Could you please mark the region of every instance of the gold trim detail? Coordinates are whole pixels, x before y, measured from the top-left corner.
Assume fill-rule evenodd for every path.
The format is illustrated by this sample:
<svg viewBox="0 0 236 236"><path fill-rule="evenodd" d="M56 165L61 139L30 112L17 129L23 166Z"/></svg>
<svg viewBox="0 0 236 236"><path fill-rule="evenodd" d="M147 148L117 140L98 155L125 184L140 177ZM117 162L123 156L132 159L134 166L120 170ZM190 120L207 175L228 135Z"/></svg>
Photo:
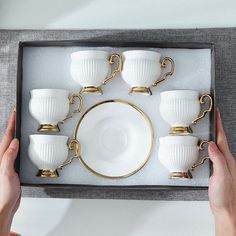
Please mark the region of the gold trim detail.
<svg viewBox="0 0 236 236"><path fill-rule="evenodd" d="M205 98L208 98L209 100L209 107L205 110L204 110L202 114L197 117L193 122L192 120L192 124L194 124L195 125L198 121L199 120L205 117L207 113L211 111L213 106L213 101L212 97L208 94L204 94L200 97L199 101L200 105L204 105L205 103Z"/></svg>
<svg viewBox="0 0 236 236"><path fill-rule="evenodd" d="M146 95L152 95L152 93L150 89L151 88L143 87L132 87L129 93L130 94L136 93L140 93Z"/></svg>
<svg viewBox="0 0 236 236"><path fill-rule="evenodd" d="M115 58L119 59L118 60L118 64L119 63L117 68L114 69L109 76L106 77L102 82L103 85L107 84L109 81L115 77L117 73L121 72L123 68L123 65L122 56L116 53L114 53L110 56L109 60L109 64L112 65L115 63Z"/></svg>
<svg viewBox="0 0 236 236"><path fill-rule="evenodd" d="M166 62L170 62L171 66L170 71L169 71L165 73L161 76L160 80L158 80L154 83L152 85L153 87L158 86L156 85L163 81L168 77L166 76L172 76L174 73L175 68L175 64L173 59L169 57L165 57L161 59L161 68L166 68L167 64Z"/></svg>
<svg viewBox="0 0 236 236"><path fill-rule="evenodd" d="M170 131L168 132L171 134L178 134L182 133L186 134L193 133L192 129L190 128L192 127L171 127Z"/></svg>
<svg viewBox="0 0 236 236"><path fill-rule="evenodd" d="M192 175L189 171L187 172L171 172L170 174L170 178L173 179L181 179L179 178L186 179L192 179Z"/></svg>
<svg viewBox="0 0 236 236"><path fill-rule="evenodd" d="M59 177L59 174L57 170L48 170L40 169L37 174L36 176L39 177L48 177L52 178Z"/></svg>
<svg viewBox="0 0 236 236"><path fill-rule="evenodd" d="M102 94L102 91L100 87L90 86L86 86L88 87L83 87L80 92L81 93L91 93Z"/></svg>
<svg viewBox="0 0 236 236"><path fill-rule="evenodd" d="M69 142L68 147L69 148L67 149L72 150L75 152L75 155L73 156L68 160L58 167L58 169L62 170L64 167L70 164L71 164L74 159L79 159L81 151L81 145L78 140L73 139Z"/></svg>
<svg viewBox="0 0 236 236"><path fill-rule="evenodd" d="M200 160L201 161L197 163L192 166L191 169L193 172L195 169L195 168L203 164L204 164L205 161L209 159L209 157L204 157Z"/></svg>
<svg viewBox="0 0 236 236"><path fill-rule="evenodd" d="M36 130L39 132L46 132L50 131L55 132L59 132L60 130L58 125L44 124L40 124L39 128Z"/></svg>
<svg viewBox="0 0 236 236"><path fill-rule="evenodd" d="M68 97L69 101L70 106L71 105L75 104L76 100L76 99L80 99L79 100L80 103L78 108L74 110L70 113L61 121L58 123L62 124L68 119L72 118L75 114L80 112L82 108L83 104L83 98L78 94L74 94Z"/></svg>
<svg viewBox="0 0 236 236"><path fill-rule="evenodd" d="M147 123L150 129L151 133L151 144L149 152L146 159L142 165L140 166L135 170L125 175L121 176L110 176L104 175L95 171L90 167L89 167L83 159L82 155L81 155L78 157L83 166L92 173L100 177L106 178L109 179L117 179L126 178L133 175L143 168L149 159L153 148L154 138L154 130L150 119L149 118L141 109L134 105L126 101L118 99L114 99L112 100L108 100L100 102L92 106L86 111L85 112L80 119L77 124L74 133L74 138L72 139L76 140L77 138L79 128L81 123L87 114L93 109L100 105L108 103L119 103L124 104L130 106L140 113L143 117L144 119Z"/></svg>
<svg viewBox="0 0 236 236"><path fill-rule="evenodd" d="M191 168L191 169L193 172L195 168L201 165L208 159L210 158L207 156L202 158L201 159L198 163L195 163ZM209 141L205 140L204 140L200 142L199 147L199 151L204 151L205 149L204 145L207 144L209 144Z"/></svg>

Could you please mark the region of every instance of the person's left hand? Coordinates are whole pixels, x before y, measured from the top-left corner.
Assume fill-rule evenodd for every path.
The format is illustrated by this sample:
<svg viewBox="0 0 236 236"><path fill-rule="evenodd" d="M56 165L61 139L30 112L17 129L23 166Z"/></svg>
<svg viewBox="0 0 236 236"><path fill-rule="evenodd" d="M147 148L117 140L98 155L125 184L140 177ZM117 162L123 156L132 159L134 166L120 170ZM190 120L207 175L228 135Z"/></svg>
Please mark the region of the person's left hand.
<svg viewBox="0 0 236 236"><path fill-rule="evenodd" d="M12 218L13 217L20 204L20 183L18 175L15 171L14 166L15 161L19 148L19 143L18 139L14 139L15 123L15 111L11 115L7 129L5 134L0 145L0 212L4 212L4 216Z"/></svg>

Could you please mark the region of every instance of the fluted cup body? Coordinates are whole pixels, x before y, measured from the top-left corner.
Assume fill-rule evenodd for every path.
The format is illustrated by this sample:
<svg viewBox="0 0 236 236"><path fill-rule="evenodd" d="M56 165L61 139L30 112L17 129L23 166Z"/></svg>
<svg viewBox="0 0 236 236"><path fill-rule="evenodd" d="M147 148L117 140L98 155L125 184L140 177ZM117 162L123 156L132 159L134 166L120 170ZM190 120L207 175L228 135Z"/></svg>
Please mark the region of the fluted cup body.
<svg viewBox="0 0 236 236"><path fill-rule="evenodd" d="M126 51L122 53L123 61L123 68L121 74L124 81L132 87L149 87L160 77L161 73L161 63L160 65L161 54L157 52L144 50L129 50L131 51Z"/></svg>
<svg viewBox="0 0 236 236"><path fill-rule="evenodd" d="M28 154L30 159L33 163L39 170L43 170L54 171L62 164L66 161L68 154L68 148L67 144L68 138L67 136L47 135L44 135L38 134L40 135L30 135L29 138L30 143L28 149Z"/></svg>
<svg viewBox="0 0 236 236"><path fill-rule="evenodd" d="M58 89L33 89L35 90L31 90L31 98L29 104L29 110L31 115L41 124L46 124L57 125L58 123L59 122L65 118L69 111L69 105L70 107L68 96L69 98L69 91Z"/></svg>
<svg viewBox="0 0 236 236"><path fill-rule="evenodd" d="M102 85L102 82L107 76L110 72L111 68L110 69L109 58L109 53L105 51L93 50L88 50L84 51L78 51L71 54L71 60L70 71L71 75L75 82L79 84L83 87L98 87Z"/></svg>
<svg viewBox="0 0 236 236"><path fill-rule="evenodd" d="M163 119L173 127L188 127L198 115L200 113L200 109L199 94L197 91L189 90L174 90L170 91L166 91L161 93L160 112L161 115Z"/></svg>
<svg viewBox="0 0 236 236"><path fill-rule="evenodd" d="M160 161L171 173L176 172L188 172L195 163L197 162L199 155L198 140L199 142L198 137L192 136L174 136L168 135L170 136L161 137L159 140L159 144L158 157Z"/></svg>

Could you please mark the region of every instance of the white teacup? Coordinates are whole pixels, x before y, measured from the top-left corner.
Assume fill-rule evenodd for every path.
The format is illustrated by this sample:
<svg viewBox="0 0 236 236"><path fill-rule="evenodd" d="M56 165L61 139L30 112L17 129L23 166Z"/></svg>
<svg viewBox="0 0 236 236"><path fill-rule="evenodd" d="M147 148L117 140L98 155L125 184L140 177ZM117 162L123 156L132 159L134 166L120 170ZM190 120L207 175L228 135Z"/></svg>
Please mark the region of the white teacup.
<svg viewBox="0 0 236 236"><path fill-rule="evenodd" d="M64 121L72 117L75 113L80 112L82 105L82 97L77 94L69 95L69 91L60 89L35 89L30 91L31 97L29 104L29 110L31 114L40 124L38 131L42 132L45 131L60 131L58 124L60 123L64 123ZM80 104L79 107L69 114L70 105L75 103L75 99L79 99Z"/></svg>
<svg viewBox="0 0 236 236"><path fill-rule="evenodd" d="M174 71L174 61L170 57L166 57L162 58L160 53L154 51L138 50L129 50L131 51L126 51L122 53L123 65L121 73L123 79L127 84L131 86L130 93L140 93L146 95L151 95L152 93L149 87L151 86L155 86L159 83L165 80L167 76L173 75ZM168 61L171 65L170 71L166 72L161 77L161 72L162 68L166 68ZM105 83L108 81L106 79Z"/></svg>
<svg viewBox="0 0 236 236"><path fill-rule="evenodd" d="M204 94L200 96L199 91L189 90L174 90L170 91L161 92L160 112L161 115L164 120L171 125L170 133L192 133L192 129L190 127L191 124L196 124L198 120L204 118L206 114L212 110L213 102L212 97L208 94ZM201 115L199 115L201 107L201 104L205 104L205 98L209 98L209 107L203 111Z"/></svg>
<svg viewBox="0 0 236 236"><path fill-rule="evenodd" d="M33 163L39 170L37 176L42 177L58 177L59 175L57 170L62 168L67 165L71 163L74 158L80 157L80 143L76 140L71 140L68 146L68 140L68 136L46 135L39 134L37 135L30 135L29 137L30 143L28 149L29 158ZM69 161L65 163L68 158L68 150L74 150L77 156L72 157Z"/></svg>
<svg viewBox="0 0 236 236"><path fill-rule="evenodd" d="M71 62L70 71L71 75L75 82L79 83L82 86L81 93L97 93L101 95L102 91L100 87L104 81L108 81L121 71L122 67L122 61L120 55L115 53L111 55L109 52L96 50L88 50L84 51L78 51L71 54ZM115 63L115 59L119 60L118 61L118 67L111 72L111 65Z"/></svg>
<svg viewBox="0 0 236 236"><path fill-rule="evenodd" d="M199 156L199 151L204 150L204 144L209 142L207 141L201 141L199 144L199 138L195 136L187 135L189 136L182 136L170 135L163 137L159 138L159 146L158 157L160 161L170 172L170 178L193 178L189 170L194 170L198 166L204 163L204 161L209 158L207 157L202 158L200 162L197 163Z"/></svg>

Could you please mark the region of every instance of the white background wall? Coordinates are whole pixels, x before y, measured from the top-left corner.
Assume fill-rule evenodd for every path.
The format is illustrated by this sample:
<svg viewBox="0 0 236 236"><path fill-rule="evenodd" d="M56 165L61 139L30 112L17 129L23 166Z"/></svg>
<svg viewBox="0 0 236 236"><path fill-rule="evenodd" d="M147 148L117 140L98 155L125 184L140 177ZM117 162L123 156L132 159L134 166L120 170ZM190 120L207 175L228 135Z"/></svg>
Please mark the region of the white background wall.
<svg viewBox="0 0 236 236"><path fill-rule="evenodd" d="M176 236L208 236L214 235L214 224L208 202L183 202L149 201L93 200L26 199L22 199L20 208L13 222L13 230L20 232L25 236L62 236L66 235L101 236L143 236L156 235L167 236L171 235ZM123 28L184 28L207 27L227 27L236 26L236 0L165 0L121 0L117 1L111 0L43 0L38 1L32 0L0 0L0 28L11 29L26 29L30 28L37 29L72 29Z"/></svg>

